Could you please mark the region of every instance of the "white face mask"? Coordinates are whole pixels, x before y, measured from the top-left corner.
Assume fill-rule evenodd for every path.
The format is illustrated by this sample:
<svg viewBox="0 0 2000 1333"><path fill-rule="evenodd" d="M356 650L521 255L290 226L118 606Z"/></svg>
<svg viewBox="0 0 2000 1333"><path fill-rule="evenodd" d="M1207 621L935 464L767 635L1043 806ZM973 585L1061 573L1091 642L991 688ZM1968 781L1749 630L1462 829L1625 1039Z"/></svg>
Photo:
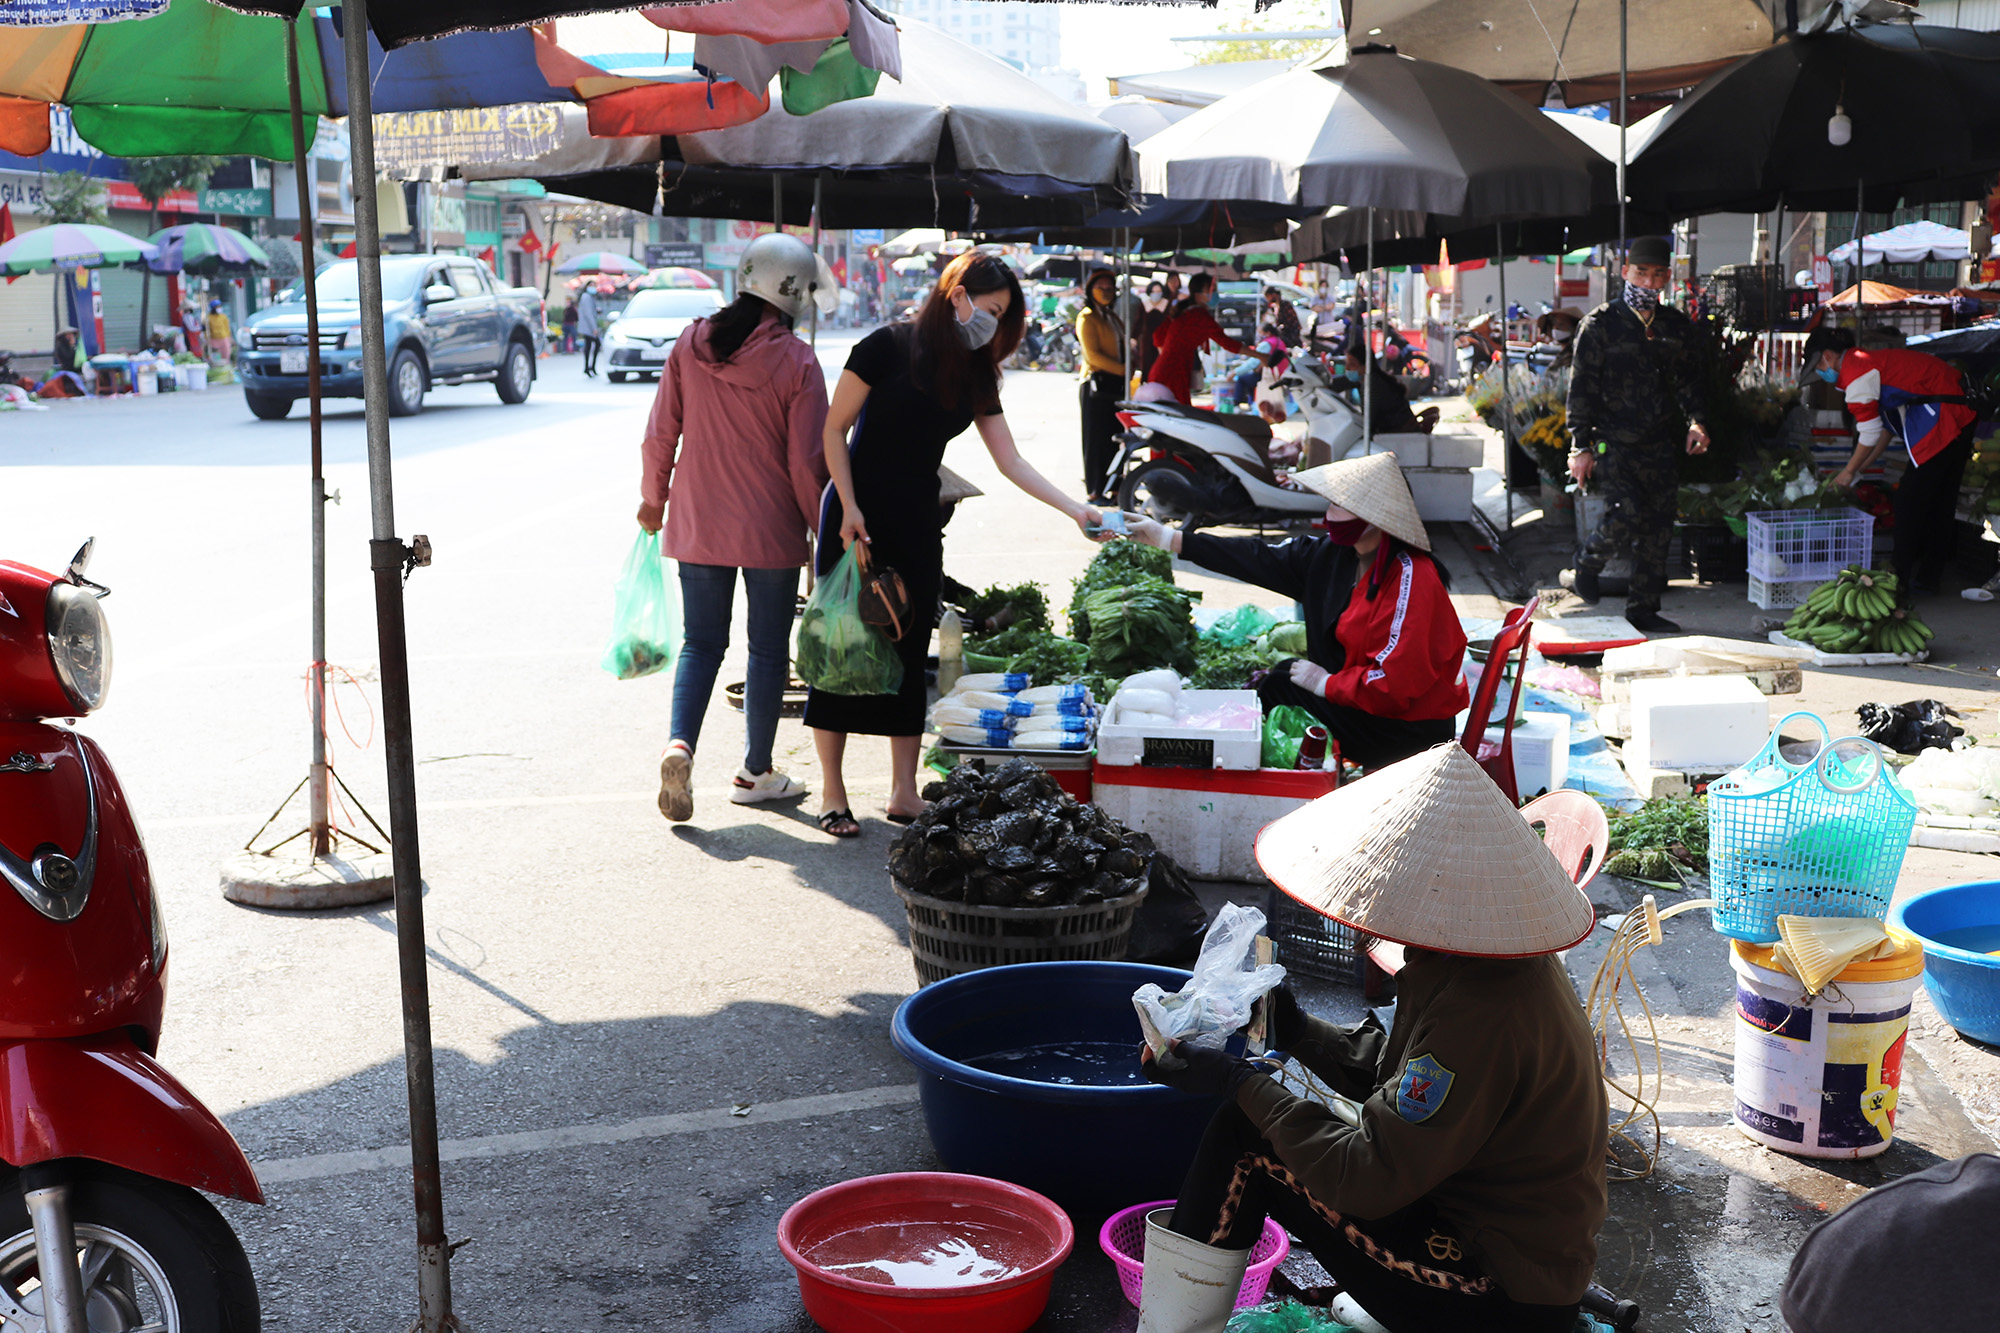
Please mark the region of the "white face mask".
<svg viewBox="0 0 2000 1333"><path fill-rule="evenodd" d="M990 343L997 331L999 321L997 316L975 304L968 319L955 322L956 329L961 339L969 349L979 349Z"/></svg>
<svg viewBox="0 0 2000 1333"><path fill-rule="evenodd" d="M1554 341L1561 342L1568 341L1573 335L1573 330L1568 328L1559 327L1552 330L1552 337Z"/></svg>

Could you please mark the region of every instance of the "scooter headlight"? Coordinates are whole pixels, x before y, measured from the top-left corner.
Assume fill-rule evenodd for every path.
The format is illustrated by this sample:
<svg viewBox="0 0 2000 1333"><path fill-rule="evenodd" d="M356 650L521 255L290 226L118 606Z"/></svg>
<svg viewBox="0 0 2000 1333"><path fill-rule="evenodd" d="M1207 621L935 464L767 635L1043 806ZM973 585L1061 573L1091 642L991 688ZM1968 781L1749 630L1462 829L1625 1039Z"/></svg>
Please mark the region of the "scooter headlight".
<svg viewBox="0 0 2000 1333"><path fill-rule="evenodd" d="M87 589L68 582L58 582L51 587L45 611L45 618L52 662L65 693L81 714L101 707L108 691L112 661L112 648L107 623L96 595Z"/></svg>

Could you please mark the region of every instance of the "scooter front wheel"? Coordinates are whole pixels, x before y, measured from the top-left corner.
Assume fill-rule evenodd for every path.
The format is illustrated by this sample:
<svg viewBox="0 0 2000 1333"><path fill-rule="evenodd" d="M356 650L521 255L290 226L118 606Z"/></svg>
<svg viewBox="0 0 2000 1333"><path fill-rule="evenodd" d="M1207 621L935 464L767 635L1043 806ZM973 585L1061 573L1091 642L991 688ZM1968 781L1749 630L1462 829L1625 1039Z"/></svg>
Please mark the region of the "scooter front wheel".
<svg viewBox="0 0 2000 1333"><path fill-rule="evenodd" d="M1117 497L1120 510L1141 514L1162 523L1182 523L1191 516L1184 499L1193 482L1192 474L1179 463L1161 459L1145 463L1125 475L1118 483Z"/></svg>
<svg viewBox="0 0 2000 1333"><path fill-rule="evenodd" d="M256 1287L248 1259L232 1230L213 1206L196 1191L103 1164L79 1160L71 1163L70 1212L78 1249L89 1329L102 1333L258 1333L260 1317ZM41 1284L34 1237L16 1171L0 1165L0 1328L9 1333L44 1333Z"/></svg>

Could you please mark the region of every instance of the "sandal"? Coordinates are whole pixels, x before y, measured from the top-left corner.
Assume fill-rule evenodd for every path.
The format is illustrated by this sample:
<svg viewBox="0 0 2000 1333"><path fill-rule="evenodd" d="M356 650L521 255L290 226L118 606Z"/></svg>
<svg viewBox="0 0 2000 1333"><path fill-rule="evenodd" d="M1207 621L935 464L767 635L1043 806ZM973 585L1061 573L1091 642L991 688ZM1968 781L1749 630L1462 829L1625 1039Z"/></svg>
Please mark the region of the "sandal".
<svg viewBox="0 0 2000 1333"><path fill-rule="evenodd" d="M918 817L917 815L901 814L884 810L884 815L889 822L901 826L907 826L913 824Z"/></svg>
<svg viewBox="0 0 2000 1333"><path fill-rule="evenodd" d="M817 820L822 831L835 838L854 838L860 835L861 829L850 811L845 809L836 809L823 812Z"/></svg>

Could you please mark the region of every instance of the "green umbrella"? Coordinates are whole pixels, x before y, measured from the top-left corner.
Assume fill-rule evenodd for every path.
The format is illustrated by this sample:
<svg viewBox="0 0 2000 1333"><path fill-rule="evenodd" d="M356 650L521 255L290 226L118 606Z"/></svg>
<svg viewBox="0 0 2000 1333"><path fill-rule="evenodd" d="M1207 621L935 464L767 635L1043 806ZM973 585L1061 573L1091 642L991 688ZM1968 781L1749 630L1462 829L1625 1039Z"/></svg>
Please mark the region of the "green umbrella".
<svg viewBox="0 0 2000 1333"><path fill-rule="evenodd" d="M212 276L223 273L244 274L272 268L272 259L262 246L240 231L214 224L194 223L165 228L147 239L161 251L147 266L158 273L183 272L200 276Z"/></svg>
<svg viewBox="0 0 2000 1333"><path fill-rule="evenodd" d="M155 245L110 227L85 224L64 223L38 228L21 234L0 246L0 276L12 276L54 269L99 268L155 257L159 251Z"/></svg>

